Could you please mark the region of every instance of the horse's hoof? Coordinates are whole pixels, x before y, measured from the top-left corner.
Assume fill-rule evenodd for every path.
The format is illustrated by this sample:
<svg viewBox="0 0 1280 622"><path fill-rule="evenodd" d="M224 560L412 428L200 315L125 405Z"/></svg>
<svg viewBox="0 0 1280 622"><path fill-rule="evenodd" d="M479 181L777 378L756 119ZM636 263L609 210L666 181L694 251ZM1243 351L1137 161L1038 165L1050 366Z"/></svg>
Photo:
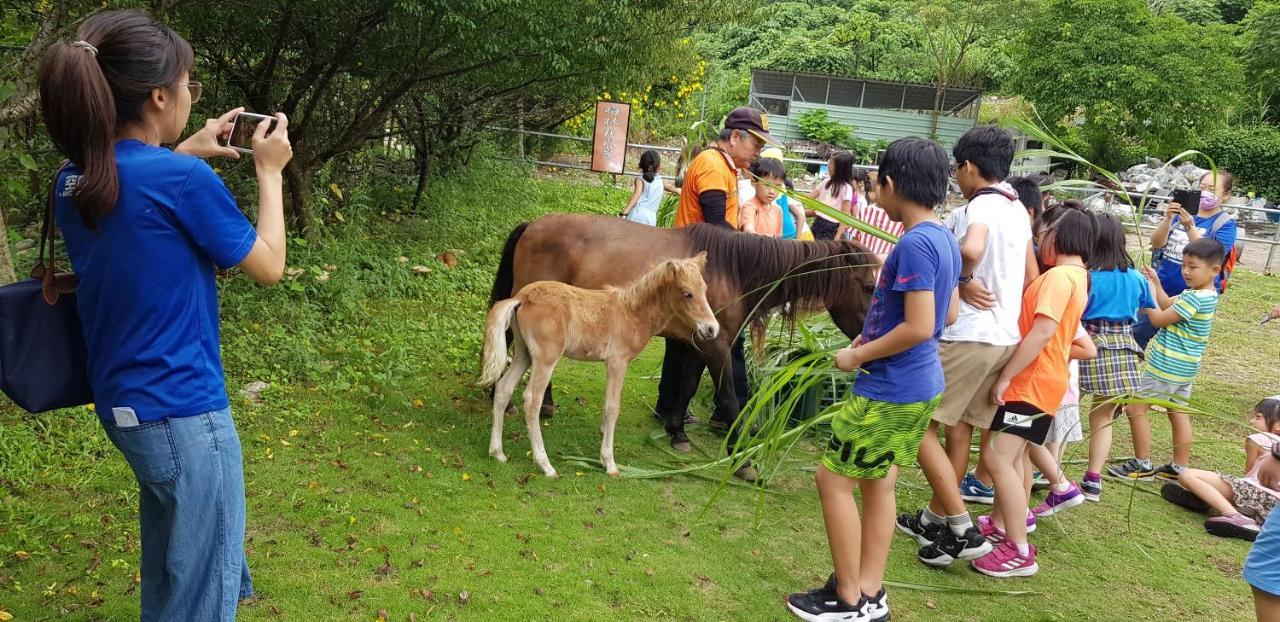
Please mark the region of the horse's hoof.
<svg viewBox="0 0 1280 622"><path fill-rule="evenodd" d="M555 408L554 405L549 405L543 404L540 408L539 412L542 419L549 419L553 417L555 412Z"/></svg>
<svg viewBox="0 0 1280 622"><path fill-rule="evenodd" d="M507 463L507 458L504 453L500 452L491 452L490 454L493 458L502 463Z"/></svg>
<svg viewBox="0 0 1280 622"><path fill-rule="evenodd" d="M544 470L544 475L549 478L558 478L558 472L553 468Z"/></svg>
<svg viewBox="0 0 1280 622"><path fill-rule="evenodd" d="M612 470L606 472L610 477L614 477L615 478L620 477L620 469L619 471L616 467Z"/></svg>
<svg viewBox="0 0 1280 622"><path fill-rule="evenodd" d="M759 474L752 464L745 464L734 472L734 476L748 483L753 483L757 481Z"/></svg>
<svg viewBox="0 0 1280 622"><path fill-rule="evenodd" d="M691 443L687 440L681 441L673 440L671 444L672 448L676 451L682 453L687 453L691 452Z"/></svg>

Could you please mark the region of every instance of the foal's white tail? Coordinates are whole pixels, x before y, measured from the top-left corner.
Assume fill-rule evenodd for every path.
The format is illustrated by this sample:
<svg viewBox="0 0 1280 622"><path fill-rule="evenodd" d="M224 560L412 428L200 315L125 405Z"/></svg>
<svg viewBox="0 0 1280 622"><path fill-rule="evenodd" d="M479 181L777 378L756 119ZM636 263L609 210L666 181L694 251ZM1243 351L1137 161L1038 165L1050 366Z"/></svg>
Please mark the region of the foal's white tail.
<svg viewBox="0 0 1280 622"><path fill-rule="evenodd" d="M479 382L480 386L490 386L497 382L501 377L507 365L507 347L506 334L517 309L522 302L518 299L513 298L498 302L490 310L488 314L485 329L485 338L482 357L482 373Z"/></svg>

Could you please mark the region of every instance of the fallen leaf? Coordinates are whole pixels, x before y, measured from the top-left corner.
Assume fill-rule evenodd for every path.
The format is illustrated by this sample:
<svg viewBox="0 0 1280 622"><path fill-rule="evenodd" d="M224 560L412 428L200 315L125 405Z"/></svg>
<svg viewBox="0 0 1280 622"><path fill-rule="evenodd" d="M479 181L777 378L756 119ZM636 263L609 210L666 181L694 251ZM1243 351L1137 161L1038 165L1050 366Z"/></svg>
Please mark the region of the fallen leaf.
<svg viewBox="0 0 1280 622"><path fill-rule="evenodd" d="M470 598L470 594L468 590L464 590L459 593L458 598L459 605L464 606L468 604Z"/></svg>
<svg viewBox="0 0 1280 622"><path fill-rule="evenodd" d="M17 559L23 561L27 560L31 557L30 553L25 551L19 550L18 551L14 551L13 556Z"/></svg>
<svg viewBox="0 0 1280 622"><path fill-rule="evenodd" d="M0 622L8 622L14 619L13 615L4 610L0 610Z"/></svg>
<svg viewBox="0 0 1280 622"><path fill-rule="evenodd" d="M401 256L397 257L397 262L402 263L407 263L409 260L409 258L405 256Z"/></svg>
<svg viewBox="0 0 1280 622"><path fill-rule="evenodd" d="M377 622L387 622L388 618L388 614L387 614L386 610L379 610L377 614L377 619L376 617Z"/></svg>
<svg viewBox="0 0 1280 622"><path fill-rule="evenodd" d="M347 593L347 597L351 600L356 600L362 597L364 592L361 590L356 590Z"/></svg>
<svg viewBox="0 0 1280 622"><path fill-rule="evenodd" d="M412 267L412 271L416 274L421 275L425 275L430 274L434 271L430 268L422 265L416 265Z"/></svg>
<svg viewBox="0 0 1280 622"><path fill-rule="evenodd" d="M290 437L297 437L299 434L299 430L295 429L291 429L288 433L289 438Z"/></svg>
<svg viewBox="0 0 1280 622"><path fill-rule="evenodd" d="M357 522L357 518L356 517L352 515L353 516L349 516L349 526L353 525Z"/></svg>
<svg viewBox="0 0 1280 622"><path fill-rule="evenodd" d="M464 472L462 475L462 481L468 481L473 478L469 475L470 474Z"/></svg>
<svg viewBox="0 0 1280 622"><path fill-rule="evenodd" d="M455 268L458 263L457 257L454 253L446 251L437 255L436 260L451 268Z"/></svg>

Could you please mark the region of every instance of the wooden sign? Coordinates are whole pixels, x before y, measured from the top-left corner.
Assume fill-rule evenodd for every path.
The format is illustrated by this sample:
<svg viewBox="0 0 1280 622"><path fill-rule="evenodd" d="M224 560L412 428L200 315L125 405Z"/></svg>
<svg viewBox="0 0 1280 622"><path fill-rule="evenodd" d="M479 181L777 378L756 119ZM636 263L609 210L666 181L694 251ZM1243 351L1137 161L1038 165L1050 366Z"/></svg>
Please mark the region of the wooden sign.
<svg viewBox="0 0 1280 622"><path fill-rule="evenodd" d="M596 105L596 117L594 129L591 171L619 174L623 173L627 148L630 112L631 106L626 103L606 101L598 101Z"/></svg>

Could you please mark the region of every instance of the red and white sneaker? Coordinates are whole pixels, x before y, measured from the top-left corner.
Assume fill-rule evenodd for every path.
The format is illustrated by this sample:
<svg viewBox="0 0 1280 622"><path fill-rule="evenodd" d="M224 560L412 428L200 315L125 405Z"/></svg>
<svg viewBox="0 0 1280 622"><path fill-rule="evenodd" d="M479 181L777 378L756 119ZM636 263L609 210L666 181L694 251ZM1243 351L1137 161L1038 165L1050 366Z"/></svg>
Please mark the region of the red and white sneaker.
<svg viewBox="0 0 1280 622"><path fill-rule="evenodd" d="M1038 572L1038 566L1035 560L1036 550L1035 545L1028 545L1029 549L1028 555L1024 556L1019 553L1018 546L1010 541L1004 540L992 552L972 562L972 567L979 572L994 577L1000 578L1032 576Z"/></svg>

